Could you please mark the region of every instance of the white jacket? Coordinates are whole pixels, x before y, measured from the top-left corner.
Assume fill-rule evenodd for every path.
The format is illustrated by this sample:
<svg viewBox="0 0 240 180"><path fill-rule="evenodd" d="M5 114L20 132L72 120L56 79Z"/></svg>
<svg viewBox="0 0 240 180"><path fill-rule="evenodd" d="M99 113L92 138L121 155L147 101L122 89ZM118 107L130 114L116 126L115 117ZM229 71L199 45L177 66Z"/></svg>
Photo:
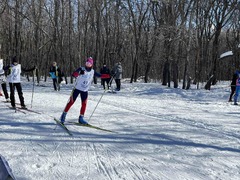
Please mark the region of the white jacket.
<svg viewBox="0 0 240 180"><path fill-rule="evenodd" d="M78 76L76 80L76 83L75 88L77 89L85 92L88 91L91 85L92 80L93 82L94 71L92 68L91 71L87 72L89 71L85 71L85 73L81 75Z"/></svg>
<svg viewBox="0 0 240 180"><path fill-rule="evenodd" d="M7 78L8 82L11 83L20 83L21 81L20 77L21 71L21 64L16 64L18 65L11 65L10 69L10 73Z"/></svg>

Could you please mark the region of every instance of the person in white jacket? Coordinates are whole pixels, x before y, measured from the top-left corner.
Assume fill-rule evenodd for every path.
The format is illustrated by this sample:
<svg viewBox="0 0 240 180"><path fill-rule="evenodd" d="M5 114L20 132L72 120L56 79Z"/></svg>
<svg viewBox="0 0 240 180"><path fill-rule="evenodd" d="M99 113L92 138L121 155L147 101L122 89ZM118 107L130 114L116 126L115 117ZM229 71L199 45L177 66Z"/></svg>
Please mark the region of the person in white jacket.
<svg viewBox="0 0 240 180"><path fill-rule="evenodd" d="M22 64L18 64L18 60L17 60L16 56L12 58L12 63L11 65L6 67L6 70L10 70L8 71L10 72L7 78L8 83L9 81L10 93L10 99L12 108L16 108L15 101L15 87L17 90L20 102L21 108L26 108L24 101L24 100L21 83L21 75L20 75L22 70L21 65ZM23 70L26 71L31 71L35 69L35 67L28 70Z"/></svg>
<svg viewBox="0 0 240 180"><path fill-rule="evenodd" d="M74 103L78 96L80 95L81 101L80 115L79 116L78 122L82 124L88 124L88 122L84 120L84 116L87 104L88 95L88 91L90 87L94 76L99 77L102 75L94 71L93 66L93 59L90 57L86 60L85 67L80 67L76 70L73 72L72 76L76 78L76 83L74 88L72 92L68 102L60 118L61 123L64 124L67 113L71 107Z"/></svg>

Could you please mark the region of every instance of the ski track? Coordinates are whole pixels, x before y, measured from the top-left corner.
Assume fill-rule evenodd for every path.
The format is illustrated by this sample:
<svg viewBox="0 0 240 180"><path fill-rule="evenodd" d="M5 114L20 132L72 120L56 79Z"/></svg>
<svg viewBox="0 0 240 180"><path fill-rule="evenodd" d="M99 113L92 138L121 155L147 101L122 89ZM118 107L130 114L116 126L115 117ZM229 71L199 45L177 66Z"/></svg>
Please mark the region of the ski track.
<svg viewBox="0 0 240 180"><path fill-rule="evenodd" d="M167 120L173 122L179 123L182 124L199 129L201 129L209 133L211 133L215 136L219 136L220 138L224 136L224 137L228 137L229 139L237 141L239 144L240 140L240 131L236 132L228 131L222 126L218 127L214 124L203 122L199 122L199 120L197 120L189 119L171 115L172 114L165 114L163 118L161 115L162 115L160 111L160 113L154 113L145 109L145 111L135 110L138 109L134 107L127 104L116 104L116 102L113 103L109 102L104 102L104 101L100 103L102 103L108 106L111 106L117 109L121 108L120 109L140 115L156 119L161 120L166 120L165 116L167 116ZM91 99L91 100L96 102L96 100ZM240 114L238 117L240 118Z"/></svg>
<svg viewBox="0 0 240 180"><path fill-rule="evenodd" d="M201 154L213 152L217 147L210 145L206 146L209 151L203 148L204 144L197 145L196 139L197 133L193 139L186 136L180 137L172 134L170 130L164 132L166 133L161 135L158 131L165 130L161 127L150 132L143 126L129 123L128 126L114 126L120 134L108 133L89 128L68 126L69 130L73 133L73 137L69 137L65 131L54 123L53 116L42 114L38 122L31 122L31 117L28 117L29 113L32 117L40 115L32 112L23 113L19 112L12 114L10 122L4 122L3 126L10 126L5 130L1 129L1 133L3 133L6 138L10 138L9 132L16 130L20 135L12 140L21 145L17 146L12 144L6 145L6 148L12 149L16 147L21 147L10 156L14 158L20 157L19 162L20 166L15 166L14 171L22 173L16 175L18 180L34 179L36 173L45 180L51 180L51 178L64 180L73 179L84 179L88 180L94 177L98 179L111 180L148 180L173 179L191 179L192 174L198 179L205 179L206 175L210 179L221 179L228 173L235 174L232 178L240 177L240 171L236 172L235 168L239 169L238 163L238 159L225 160L221 154L225 151L231 150L227 154L231 157L233 148L219 148L220 151L213 157L208 157L203 155L192 162L188 161L187 156L179 157L176 152L181 154L190 153L189 156L196 156L196 154ZM199 119L194 120L191 116L184 118L180 115L165 112L163 107L157 110L140 108L139 104L130 104L103 98L100 109L108 108L112 110L114 119L118 122L118 115L114 115L114 109L126 116L132 117L136 116L138 120L147 119L151 125L166 124L171 123L180 129L202 132L202 136L214 137L214 140L222 142L229 140L234 144L239 144L240 134L238 130L234 131L223 126L214 124L209 121L199 121ZM175 148L169 147L167 141L171 141L176 142ZM155 152L148 152L148 146L155 146ZM99 99L93 97L88 99L97 103ZM49 131L36 132L36 128L45 129ZM34 159L29 169L28 159ZM206 111L206 108L197 110L196 113ZM156 165L162 168L154 173L153 169L157 169ZM240 117L234 112L231 117ZM207 169L198 169L199 164ZM151 143L146 143L140 144L146 139ZM188 147L180 145L185 143L191 145ZM184 111L190 110L183 107L181 110ZM191 111L194 111L194 101ZM215 106L221 106L224 104L220 103ZM187 148L194 149L186 152ZM132 142L136 141L133 148ZM161 147L156 143L161 142ZM209 102L203 102L206 106ZM25 126L19 126L22 122ZM31 131L25 133L25 129ZM125 145L119 145L124 141ZM3 111L9 112L7 108ZM63 92L68 96L68 92ZM219 171L219 169L224 169L224 171ZM173 110L175 105L177 104L173 104ZM182 171L190 168L190 170ZM153 136L157 134L160 136Z"/></svg>

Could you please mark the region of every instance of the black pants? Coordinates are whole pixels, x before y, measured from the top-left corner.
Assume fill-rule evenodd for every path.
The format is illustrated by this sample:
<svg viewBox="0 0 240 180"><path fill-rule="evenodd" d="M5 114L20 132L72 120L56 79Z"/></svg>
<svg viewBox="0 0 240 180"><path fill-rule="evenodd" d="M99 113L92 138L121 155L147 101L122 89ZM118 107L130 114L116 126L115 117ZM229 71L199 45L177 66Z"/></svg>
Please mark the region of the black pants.
<svg viewBox="0 0 240 180"><path fill-rule="evenodd" d="M116 90L120 91L121 85L121 79L115 79L116 85L117 86Z"/></svg>
<svg viewBox="0 0 240 180"><path fill-rule="evenodd" d="M105 88L105 84L107 84L107 88L108 90L110 86L109 85L110 78L106 78L108 79L102 79L102 83L104 90Z"/></svg>
<svg viewBox="0 0 240 180"><path fill-rule="evenodd" d="M58 90L59 92L60 88L60 85L58 84L60 84L58 80L60 78L54 78L52 79L53 81L54 90L57 91Z"/></svg>
<svg viewBox="0 0 240 180"><path fill-rule="evenodd" d="M229 99L229 101L232 101L232 96L234 95L236 88L236 86L231 86L231 93Z"/></svg>
<svg viewBox="0 0 240 180"><path fill-rule="evenodd" d="M12 107L15 107L15 87L17 90L21 106L25 106L24 101L24 99L22 89L21 83L9 83L10 91L10 98Z"/></svg>
<svg viewBox="0 0 240 180"><path fill-rule="evenodd" d="M4 83L1 84L3 92L6 100L7 98L8 100L9 96L7 90L7 86L5 81Z"/></svg>

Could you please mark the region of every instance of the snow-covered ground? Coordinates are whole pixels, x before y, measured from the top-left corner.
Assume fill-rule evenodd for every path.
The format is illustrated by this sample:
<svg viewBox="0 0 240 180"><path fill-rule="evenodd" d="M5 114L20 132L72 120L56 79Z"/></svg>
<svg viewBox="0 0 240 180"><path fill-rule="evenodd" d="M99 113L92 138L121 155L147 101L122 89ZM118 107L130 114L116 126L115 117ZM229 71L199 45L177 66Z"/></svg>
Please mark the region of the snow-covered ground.
<svg viewBox="0 0 240 180"><path fill-rule="evenodd" d="M197 90L194 86L191 90L186 90L164 87L158 83L133 83L123 82L121 91L115 94L111 93L105 93L90 120L91 124L111 130L116 132L111 133L85 127L78 127L67 122L78 120L80 105L80 99L77 100L68 113L66 125L73 134L71 138L60 126L56 126L53 117L60 117L61 113L65 106L71 92L73 85L62 85L61 91L55 92L50 81L46 83L41 82L42 86L35 86L33 97L32 92L33 83L23 80L23 89L26 105L31 109L41 113L41 115L32 112L20 113L8 108L6 103L0 102L0 153L8 162L16 179L21 180L136 180L159 180L212 179L233 180L240 179L240 106L235 106L227 102L230 92L229 82L220 82L217 86L213 86L211 92L203 89ZM100 84L91 86L86 114L86 121L90 117L103 92L102 86Z"/></svg>

